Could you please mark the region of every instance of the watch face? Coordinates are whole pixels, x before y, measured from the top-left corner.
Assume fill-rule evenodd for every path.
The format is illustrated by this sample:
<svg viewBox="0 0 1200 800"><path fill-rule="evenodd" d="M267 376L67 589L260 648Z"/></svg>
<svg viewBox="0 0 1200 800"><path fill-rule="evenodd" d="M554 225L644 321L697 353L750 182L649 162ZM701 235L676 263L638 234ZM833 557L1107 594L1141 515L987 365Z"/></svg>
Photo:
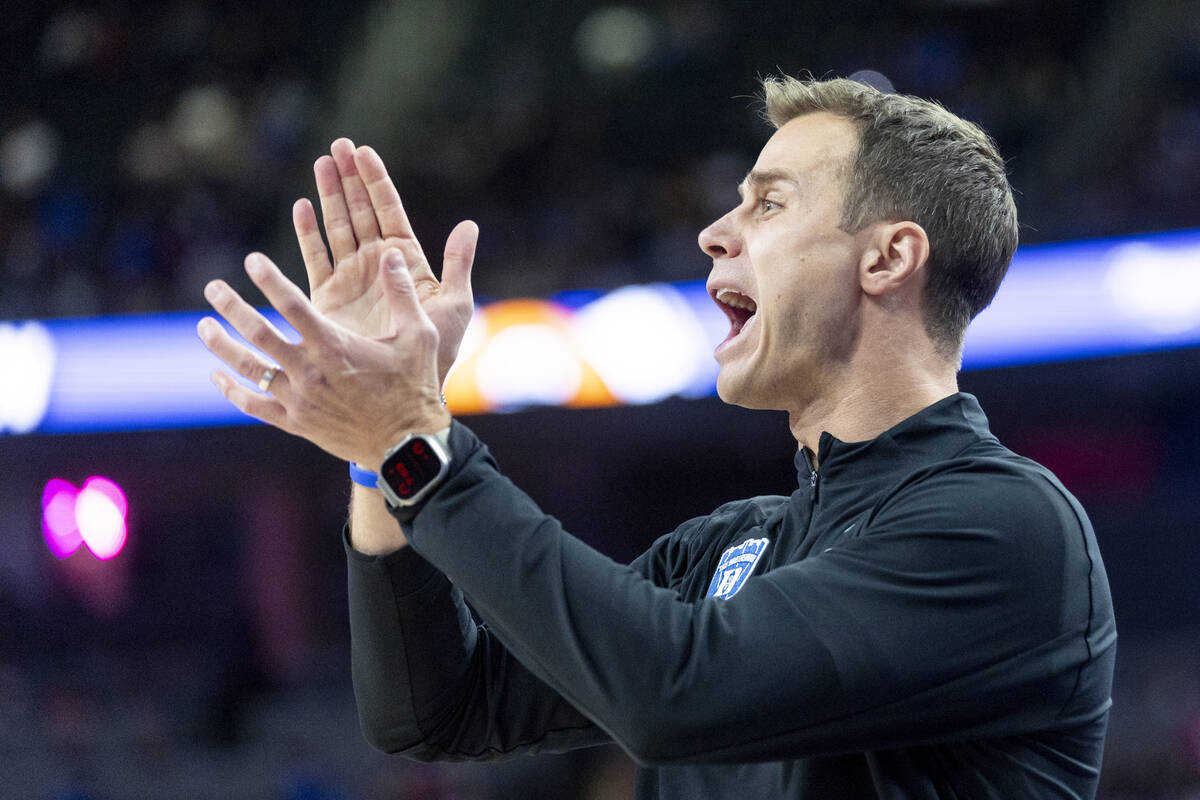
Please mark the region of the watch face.
<svg viewBox="0 0 1200 800"><path fill-rule="evenodd" d="M414 437L404 443L386 459L381 469L380 475L401 501L410 501L423 489L438 479L445 470L445 465L428 440L423 437Z"/></svg>

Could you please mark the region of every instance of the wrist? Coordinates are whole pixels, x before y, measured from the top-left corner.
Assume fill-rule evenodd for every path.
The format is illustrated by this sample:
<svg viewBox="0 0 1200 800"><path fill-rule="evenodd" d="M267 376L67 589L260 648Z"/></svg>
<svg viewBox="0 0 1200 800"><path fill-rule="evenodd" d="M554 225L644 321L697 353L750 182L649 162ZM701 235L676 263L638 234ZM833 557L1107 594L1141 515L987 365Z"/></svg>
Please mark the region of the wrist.
<svg viewBox="0 0 1200 800"><path fill-rule="evenodd" d="M418 434L434 435L438 432L450 427L452 420L451 415L444 409L439 408L436 413L423 417L420 421L391 429L375 442L368 460L356 462L376 470L383 461L389 450L409 435Z"/></svg>
<svg viewBox="0 0 1200 800"><path fill-rule="evenodd" d="M405 419L381 429L378 437L368 444L370 448L362 456L353 461L366 469L377 470L389 450L410 434L423 434L432 435L436 432L449 427L453 419L446 407L445 395L439 392L436 398L422 397L419 402L421 409L411 408L416 413L409 415Z"/></svg>
<svg viewBox="0 0 1200 800"><path fill-rule="evenodd" d="M354 484L372 490L379 490L379 474L377 465L365 466L359 462L349 461L348 466L349 476ZM449 418L445 426L435 431L413 431L412 434L424 434L433 437L441 444L444 451L449 453L449 436L451 427ZM386 454L395 448L395 443L385 450L385 455L377 460L380 465L386 458ZM402 441L409 435L407 434L396 441Z"/></svg>

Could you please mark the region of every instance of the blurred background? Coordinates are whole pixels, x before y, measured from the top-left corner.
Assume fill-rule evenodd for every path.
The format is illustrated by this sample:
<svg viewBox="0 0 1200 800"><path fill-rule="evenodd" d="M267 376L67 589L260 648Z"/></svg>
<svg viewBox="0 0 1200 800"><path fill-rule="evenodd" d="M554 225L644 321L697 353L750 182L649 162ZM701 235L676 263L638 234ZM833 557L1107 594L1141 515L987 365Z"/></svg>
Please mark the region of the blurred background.
<svg viewBox="0 0 1200 800"><path fill-rule="evenodd" d="M498 300L704 277L710 264L694 243L697 231L736 202L736 187L769 133L753 99L760 74L863 75L939 102L990 131L1008 160L1026 244L1200 228L1200 3L1189 1L902 0L898 2L678 0L622 5L576 0L536 4L449 0L382 2L42 2L6 0L0 33L0 321L200 311L204 282L219 276L250 294L240 261L250 249L270 253L297 282L304 277L289 224L292 200L315 195L310 165L337 135L376 146L395 177L418 234L434 256L456 221L472 217L483 229L474 278L480 300ZM349 681L344 562L339 535L348 495L344 466L311 446L260 426L0 436L0 798L630 798L632 767L615 747L487 765L422 766L372 752L359 736ZM1178 347L1136 354L966 370L960 383L980 397L1002 441L1053 468L1090 511L1108 568L1122 636L1101 798L1200 799L1200 466L1200 350ZM467 416L511 477L578 536L619 560L633 557L660 533L731 498L792 491L794 444L781 417L677 397L652 404L584 410L550 407ZM85 548L55 555L43 539L43 505L53 478L74 486L102 474L121 489L94 488L121 514L124 548L102 560ZM0 371L0 395L16 391L15 370ZM1194 262L1179 291L1198 293Z"/></svg>

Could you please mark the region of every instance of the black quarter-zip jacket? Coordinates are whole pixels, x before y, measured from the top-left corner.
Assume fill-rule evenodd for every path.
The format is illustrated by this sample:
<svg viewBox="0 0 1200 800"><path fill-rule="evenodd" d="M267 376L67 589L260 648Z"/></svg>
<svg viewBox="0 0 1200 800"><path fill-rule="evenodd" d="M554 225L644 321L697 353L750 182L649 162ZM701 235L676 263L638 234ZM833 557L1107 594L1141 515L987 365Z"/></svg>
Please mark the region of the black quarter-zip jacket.
<svg viewBox="0 0 1200 800"><path fill-rule="evenodd" d="M789 497L758 497L725 505L661 538L630 565L618 564L571 536L498 472L485 447L459 422L451 428L452 476L417 511L397 512L412 547L375 558L348 549L353 677L363 731L375 746L422 760L484 759L616 741L639 762L638 798L1088 798L1096 791L1107 722L1116 634L1107 580L1090 523L1081 507L1049 471L1001 446L973 396L958 393L936 403L868 442L845 443L823 433L814 470L807 452L798 453L799 488ZM465 595L484 624L473 621Z"/></svg>

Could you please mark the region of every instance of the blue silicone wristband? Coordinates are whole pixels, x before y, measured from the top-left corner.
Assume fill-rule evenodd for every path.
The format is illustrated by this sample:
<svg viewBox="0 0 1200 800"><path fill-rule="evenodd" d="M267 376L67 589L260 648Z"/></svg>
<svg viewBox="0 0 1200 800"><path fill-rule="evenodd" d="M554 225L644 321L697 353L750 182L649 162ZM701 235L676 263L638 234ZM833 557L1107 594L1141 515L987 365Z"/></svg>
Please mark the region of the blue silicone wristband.
<svg viewBox="0 0 1200 800"><path fill-rule="evenodd" d="M357 484L368 488L377 489L378 474L372 471L362 468L353 462L349 462L349 474L352 481Z"/></svg>

